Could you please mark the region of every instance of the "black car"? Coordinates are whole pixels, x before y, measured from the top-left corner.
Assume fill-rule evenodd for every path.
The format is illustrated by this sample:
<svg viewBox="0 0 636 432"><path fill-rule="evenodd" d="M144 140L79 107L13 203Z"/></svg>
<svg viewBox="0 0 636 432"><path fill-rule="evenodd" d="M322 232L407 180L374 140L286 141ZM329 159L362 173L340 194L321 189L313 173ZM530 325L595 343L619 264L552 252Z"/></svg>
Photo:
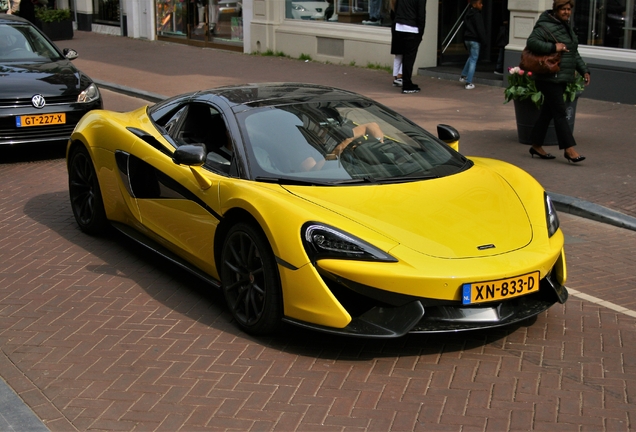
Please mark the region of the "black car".
<svg viewBox="0 0 636 432"><path fill-rule="evenodd" d="M12 15L0 14L0 145L6 145L68 140L76 124L84 114L93 109L101 109L103 104L98 88L90 78L73 66L71 60L77 57L77 52L68 48L62 51L28 20Z"/></svg>

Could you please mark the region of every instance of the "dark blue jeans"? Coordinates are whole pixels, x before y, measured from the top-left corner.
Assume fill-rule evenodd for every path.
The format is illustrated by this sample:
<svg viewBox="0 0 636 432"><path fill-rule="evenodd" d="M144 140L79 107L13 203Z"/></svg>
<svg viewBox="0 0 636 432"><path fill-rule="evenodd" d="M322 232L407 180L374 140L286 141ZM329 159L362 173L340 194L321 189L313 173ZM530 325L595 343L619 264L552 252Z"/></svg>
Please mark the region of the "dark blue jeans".
<svg viewBox="0 0 636 432"><path fill-rule="evenodd" d="M533 145L542 146L551 120L553 120L557 137L558 143L560 149L566 149L576 145L572 132L568 123L565 102L563 96L567 83L554 83L538 79L535 81L538 90L542 92L544 96L544 100L539 117L532 130L531 139Z"/></svg>
<svg viewBox="0 0 636 432"><path fill-rule="evenodd" d="M466 77L466 82L471 84L473 79L480 51L480 43L475 41L468 40L464 42L466 46L469 50L469 56L462 71L461 76Z"/></svg>

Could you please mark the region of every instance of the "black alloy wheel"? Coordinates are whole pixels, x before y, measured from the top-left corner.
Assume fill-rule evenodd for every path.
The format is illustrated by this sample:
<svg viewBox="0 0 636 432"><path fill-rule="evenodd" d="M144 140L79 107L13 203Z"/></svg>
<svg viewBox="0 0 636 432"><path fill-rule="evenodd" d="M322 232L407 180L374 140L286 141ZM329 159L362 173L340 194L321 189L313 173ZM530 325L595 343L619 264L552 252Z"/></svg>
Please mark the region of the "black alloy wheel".
<svg viewBox="0 0 636 432"><path fill-rule="evenodd" d="M273 333L280 325L282 316L282 299L279 275L273 253L264 235L250 224L240 223L230 229L223 245L221 275L223 290L228 306L237 322L246 332L257 335Z"/></svg>
<svg viewBox="0 0 636 432"><path fill-rule="evenodd" d="M87 150L82 146L77 146L72 152L70 156L69 168L69 192L72 210L75 218L81 230L88 234L95 235L104 233L108 227L108 223L97 177L96 172L89 154Z"/></svg>

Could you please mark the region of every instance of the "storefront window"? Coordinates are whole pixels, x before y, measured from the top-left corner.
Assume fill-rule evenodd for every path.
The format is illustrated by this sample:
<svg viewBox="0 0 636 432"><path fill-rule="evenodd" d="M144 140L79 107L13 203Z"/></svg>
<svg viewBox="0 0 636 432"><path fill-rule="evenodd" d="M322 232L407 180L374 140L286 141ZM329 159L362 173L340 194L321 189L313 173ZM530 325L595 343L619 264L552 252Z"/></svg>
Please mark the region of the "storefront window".
<svg viewBox="0 0 636 432"><path fill-rule="evenodd" d="M574 14L574 27L581 44L618 48L636 49L636 41L634 35L636 28L635 15L635 0L581 0L576 3Z"/></svg>
<svg viewBox="0 0 636 432"><path fill-rule="evenodd" d="M93 0L93 9L95 13L93 17L93 22L98 23L119 26L120 24L120 0Z"/></svg>
<svg viewBox="0 0 636 432"><path fill-rule="evenodd" d="M157 18L157 30L159 35L168 36L185 36L187 27L187 4L182 0L157 0L156 4Z"/></svg>
<svg viewBox="0 0 636 432"><path fill-rule="evenodd" d="M235 0L214 0L212 4L214 11L211 10L211 20L210 20L214 38L229 41L243 41L243 35L242 2Z"/></svg>
<svg viewBox="0 0 636 432"><path fill-rule="evenodd" d="M354 23L358 24L390 27L391 23L390 12L390 0L286 0L286 18L290 19L320 21Z"/></svg>
<svg viewBox="0 0 636 432"><path fill-rule="evenodd" d="M159 36L183 38L194 41L206 43L215 42L235 44L243 42L243 31L242 4L240 0L156 0L157 22L157 32Z"/></svg>

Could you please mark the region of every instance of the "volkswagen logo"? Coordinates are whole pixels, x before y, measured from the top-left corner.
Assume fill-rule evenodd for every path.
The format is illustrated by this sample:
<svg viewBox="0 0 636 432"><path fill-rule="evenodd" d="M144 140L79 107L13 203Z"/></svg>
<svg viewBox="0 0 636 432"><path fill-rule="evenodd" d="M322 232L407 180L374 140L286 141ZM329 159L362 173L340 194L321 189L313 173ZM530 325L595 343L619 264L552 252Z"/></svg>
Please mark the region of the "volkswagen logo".
<svg viewBox="0 0 636 432"><path fill-rule="evenodd" d="M46 102L43 96L39 94L37 94L33 96L31 100L32 104L35 108L42 108L45 106Z"/></svg>

